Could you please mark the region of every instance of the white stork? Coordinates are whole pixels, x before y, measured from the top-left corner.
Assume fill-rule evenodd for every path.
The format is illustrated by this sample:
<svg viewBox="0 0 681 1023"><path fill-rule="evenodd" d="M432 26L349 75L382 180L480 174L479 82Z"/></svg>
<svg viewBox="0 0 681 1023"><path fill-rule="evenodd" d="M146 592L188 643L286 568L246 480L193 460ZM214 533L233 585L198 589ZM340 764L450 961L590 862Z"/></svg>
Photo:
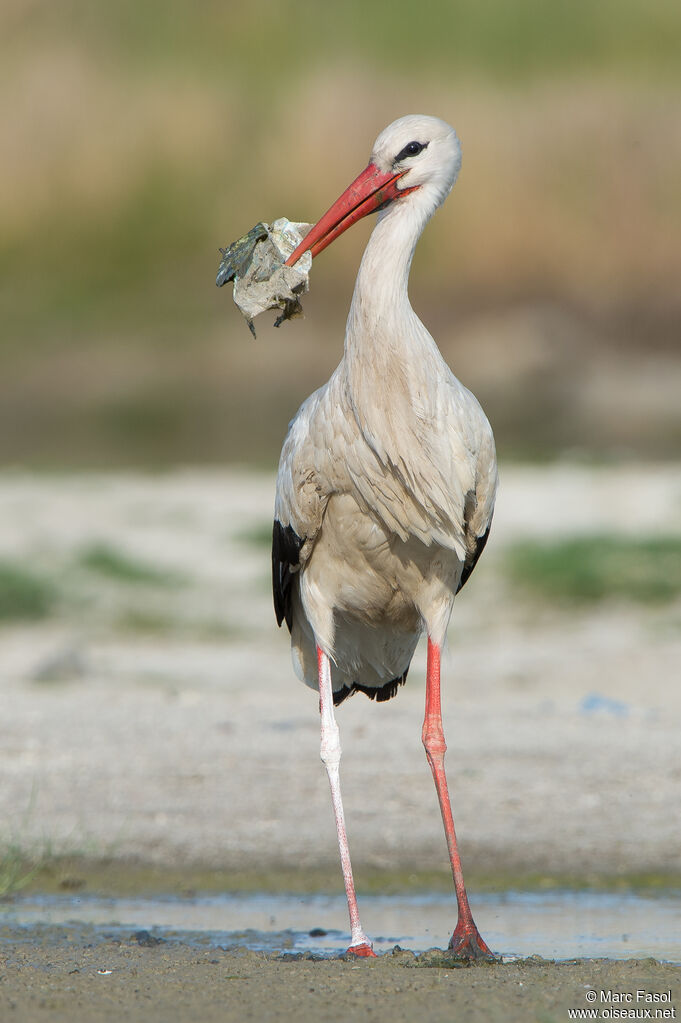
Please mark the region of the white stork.
<svg viewBox="0 0 681 1023"><path fill-rule="evenodd" d="M357 690L378 701L390 699L405 680L420 634L428 634L425 715L422 738L437 790L448 846L458 906L458 920L449 948L464 958L492 957L473 920L465 890L444 769L445 743L441 721L440 656L455 596L472 571L489 534L497 481L494 434L477 400L452 374L431 336L410 306L407 289L412 253L426 223L448 195L458 175L462 155L456 132L442 120L413 114L394 121L377 137L369 164L314 227L288 259L290 266L308 249L314 256L360 218L378 209L378 219L363 256L348 317L343 358L328 382L305 401L290 425L279 463L273 536L273 588L277 621L289 625L295 671L320 694L321 754L330 782L351 925L350 952L364 956L375 954L359 920L339 783L340 740L333 707Z"/></svg>

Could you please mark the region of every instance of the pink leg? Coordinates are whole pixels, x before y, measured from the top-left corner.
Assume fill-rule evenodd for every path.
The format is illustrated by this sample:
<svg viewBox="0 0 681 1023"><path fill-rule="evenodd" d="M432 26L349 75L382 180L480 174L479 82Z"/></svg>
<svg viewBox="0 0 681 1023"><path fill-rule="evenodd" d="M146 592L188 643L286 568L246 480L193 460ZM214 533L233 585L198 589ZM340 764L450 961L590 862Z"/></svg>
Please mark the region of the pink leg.
<svg viewBox="0 0 681 1023"><path fill-rule="evenodd" d="M444 766L444 755L446 751L441 716L440 681L440 648L428 638L428 650L425 715L422 733L422 739L434 779L443 820L449 853L458 907L458 921L449 945L450 949L463 958L470 959L494 959L493 955L480 935L472 917L463 878Z"/></svg>
<svg viewBox="0 0 681 1023"><path fill-rule="evenodd" d="M341 754L339 731L334 712L330 664L328 656L317 646L321 725L321 758L326 767L330 785L338 838L341 862L347 898L351 929L351 944L347 951L358 956L375 956L371 943L361 927L353 878L340 788L339 769Z"/></svg>

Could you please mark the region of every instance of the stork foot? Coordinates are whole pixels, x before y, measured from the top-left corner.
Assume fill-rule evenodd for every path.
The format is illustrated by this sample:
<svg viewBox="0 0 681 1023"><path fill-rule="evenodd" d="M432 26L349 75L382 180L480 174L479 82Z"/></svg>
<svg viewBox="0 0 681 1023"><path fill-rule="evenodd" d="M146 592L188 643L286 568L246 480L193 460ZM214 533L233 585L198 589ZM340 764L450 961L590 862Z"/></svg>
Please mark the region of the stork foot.
<svg viewBox="0 0 681 1023"><path fill-rule="evenodd" d="M448 946L449 950L457 958L469 961L482 961L495 962L496 958L482 938L472 920L467 926L458 922Z"/></svg>
<svg viewBox="0 0 681 1023"><path fill-rule="evenodd" d="M357 945L351 945L346 951L346 955L358 957L376 957L376 953L374 952L371 944L367 941Z"/></svg>

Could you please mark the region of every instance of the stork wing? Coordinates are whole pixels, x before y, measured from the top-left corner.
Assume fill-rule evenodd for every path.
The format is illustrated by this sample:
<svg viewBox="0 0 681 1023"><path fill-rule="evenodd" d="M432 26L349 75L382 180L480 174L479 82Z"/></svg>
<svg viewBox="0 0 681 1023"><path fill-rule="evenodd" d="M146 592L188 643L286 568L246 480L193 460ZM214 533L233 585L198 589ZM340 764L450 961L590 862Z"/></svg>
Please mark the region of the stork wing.
<svg viewBox="0 0 681 1023"><path fill-rule="evenodd" d="M305 540L298 536L290 524L284 527L279 520L275 519L273 529L272 554L272 579L274 604L276 619L279 627L285 619L290 632L292 628L292 596L291 592L292 578L292 573L298 570L300 565L300 551Z"/></svg>
<svg viewBox="0 0 681 1023"><path fill-rule="evenodd" d="M490 532L497 486L496 460L493 437L490 430L483 438L477 458L475 493L467 495L464 515L466 546L466 556L457 592L462 588L472 573L486 545Z"/></svg>
<svg viewBox="0 0 681 1023"><path fill-rule="evenodd" d="M292 625L292 593L293 577L308 559L319 531L329 494L328 487L322 485L318 471L319 458L315 448L315 431L310 430L310 420L318 406L323 387L307 399L290 425L281 453L277 481L272 550L272 575L274 606L278 626L285 620L290 632Z"/></svg>
<svg viewBox="0 0 681 1023"><path fill-rule="evenodd" d="M475 545L472 553L466 557L460 580L456 592L458 593L465 584L472 573L483 551L488 539L491 527L491 522L482 536L475 538Z"/></svg>

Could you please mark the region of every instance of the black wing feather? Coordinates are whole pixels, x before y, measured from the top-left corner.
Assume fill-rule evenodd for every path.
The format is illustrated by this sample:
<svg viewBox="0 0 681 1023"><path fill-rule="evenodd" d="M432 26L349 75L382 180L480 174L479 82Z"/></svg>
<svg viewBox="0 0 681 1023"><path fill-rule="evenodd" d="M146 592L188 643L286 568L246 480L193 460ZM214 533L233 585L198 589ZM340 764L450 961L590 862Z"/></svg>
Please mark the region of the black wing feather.
<svg viewBox="0 0 681 1023"><path fill-rule="evenodd" d="M394 697L398 690L399 686L403 685L406 681L409 668L406 669L403 675L390 681L379 687L373 687L365 686L357 682L353 682L350 686L345 685L339 690L334 691L333 696L334 705L337 706L342 703L345 699L357 692L361 692L373 700L380 702L384 702Z"/></svg>
<svg viewBox="0 0 681 1023"><path fill-rule="evenodd" d="M293 570L299 566L300 558L300 551L304 542L295 532L290 524L285 527L276 519L273 528L272 557L272 577L274 606L277 623L280 627L285 619L290 633L292 626L292 596L291 591Z"/></svg>
<svg viewBox="0 0 681 1023"><path fill-rule="evenodd" d="M466 558L459 584L457 589L457 593L460 591L472 573L484 549L488 539L491 527L491 522L482 536L476 538L476 545L473 553Z"/></svg>

